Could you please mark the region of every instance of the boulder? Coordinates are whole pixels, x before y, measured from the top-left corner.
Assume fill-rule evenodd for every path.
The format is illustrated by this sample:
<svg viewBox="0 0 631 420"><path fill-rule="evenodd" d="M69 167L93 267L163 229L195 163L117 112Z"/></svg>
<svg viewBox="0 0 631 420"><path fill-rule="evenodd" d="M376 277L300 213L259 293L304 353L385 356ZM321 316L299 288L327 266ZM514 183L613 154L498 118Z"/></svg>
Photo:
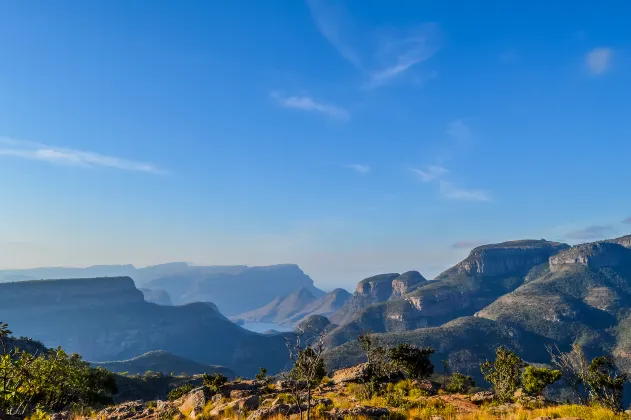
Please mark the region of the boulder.
<svg viewBox="0 0 631 420"><path fill-rule="evenodd" d="M174 404L182 414L187 415L193 419L192 414L194 413L198 415L202 412L205 405L210 401L213 396L209 389L203 386L193 390L176 400Z"/></svg>
<svg viewBox="0 0 631 420"><path fill-rule="evenodd" d="M353 382L359 382L366 378L368 365L367 363L363 363L347 368L338 370L333 373L332 381L336 384L341 384Z"/></svg>
<svg viewBox="0 0 631 420"><path fill-rule="evenodd" d="M420 389L428 394L432 396L437 394L441 387L440 383L425 379L420 380L415 380L412 382L413 386Z"/></svg>
<svg viewBox="0 0 631 420"><path fill-rule="evenodd" d="M258 395L250 395L249 397L243 398L238 401L239 402L239 406L244 409L250 411L258 409L260 404L260 400Z"/></svg>
<svg viewBox="0 0 631 420"><path fill-rule="evenodd" d="M235 400L236 399L242 399L250 396L254 394L254 390L247 389L245 390L232 390L229 395L231 399Z"/></svg>
<svg viewBox="0 0 631 420"><path fill-rule="evenodd" d="M144 403L141 401L131 401L116 406L108 407L98 413L96 417L105 420L120 420L153 419L157 417L155 411L151 408L146 408Z"/></svg>
<svg viewBox="0 0 631 420"><path fill-rule="evenodd" d="M481 404L492 402L495 398L495 393L492 391L483 391L475 393L471 397L471 402L477 405L483 405Z"/></svg>
<svg viewBox="0 0 631 420"><path fill-rule="evenodd" d="M363 418L374 418L387 417L391 414L387 408L380 407L364 406L358 406L353 408L347 409L334 408L330 413L331 418L336 419L343 419L348 416L354 418L362 417Z"/></svg>
<svg viewBox="0 0 631 420"><path fill-rule="evenodd" d="M267 407L261 408L251 413L247 418L247 420L265 420L271 417L282 415L288 416L299 412L298 406L296 405L279 404L271 407Z"/></svg>
<svg viewBox="0 0 631 420"><path fill-rule="evenodd" d="M333 400L329 398L317 398L313 400L312 401L312 406L317 406L321 404L325 406L329 406L333 405Z"/></svg>
<svg viewBox="0 0 631 420"><path fill-rule="evenodd" d="M257 381L247 380L249 381L230 382L223 385L219 388L219 392L226 397L230 396L232 391L254 391L258 388Z"/></svg>
<svg viewBox="0 0 631 420"><path fill-rule="evenodd" d="M249 397L226 403L218 406L212 409L209 413L211 417L223 416L229 411L250 411L255 410L259 408L259 399L258 395L251 395Z"/></svg>

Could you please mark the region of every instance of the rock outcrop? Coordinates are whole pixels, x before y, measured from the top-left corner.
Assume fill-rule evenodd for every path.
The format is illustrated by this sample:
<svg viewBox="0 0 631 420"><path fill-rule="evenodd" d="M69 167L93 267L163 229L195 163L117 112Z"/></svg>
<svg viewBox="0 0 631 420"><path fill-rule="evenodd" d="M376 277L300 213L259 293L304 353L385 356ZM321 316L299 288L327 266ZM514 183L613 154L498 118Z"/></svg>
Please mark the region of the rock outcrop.
<svg viewBox="0 0 631 420"><path fill-rule="evenodd" d="M481 246L473 249L467 258L446 272L440 275L437 279L457 273L462 273L468 276L482 275L487 276L504 276L518 274L523 274L535 266L546 262L553 255L570 247L566 244L541 240L520 240Z"/></svg>
<svg viewBox="0 0 631 420"><path fill-rule="evenodd" d="M596 242L584 244L576 245L556 255L550 257L550 270L553 272L560 270L567 266L576 265L585 266L594 269L605 267L615 267L628 262L631 257L631 252L620 243L616 242ZM625 243L624 239L620 242Z"/></svg>

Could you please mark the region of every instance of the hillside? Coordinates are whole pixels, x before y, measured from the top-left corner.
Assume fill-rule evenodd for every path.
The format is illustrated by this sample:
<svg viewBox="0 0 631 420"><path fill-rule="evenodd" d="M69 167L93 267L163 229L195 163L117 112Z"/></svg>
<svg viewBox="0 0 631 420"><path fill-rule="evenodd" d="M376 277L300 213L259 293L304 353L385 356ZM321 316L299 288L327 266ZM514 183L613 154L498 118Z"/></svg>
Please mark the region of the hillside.
<svg viewBox="0 0 631 420"><path fill-rule="evenodd" d="M467 258L438 276L435 281L420 280L412 282L412 287L396 288L390 285L398 282L397 276L390 274L366 279L359 283L354 297L347 306L331 317L331 321L340 325L329 337L331 345L338 345L352 339L361 331L385 332L408 331L418 328L438 326L459 317L472 315L501 296L515 289L537 273L547 264L549 257L569 247L568 245L542 240L522 240L486 245L473 249ZM399 293L392 293L398 289Z"/></svg>
<svg viewBox="0 0 631 420"><path fill-rule="evenodd" d="M235 373L231 370L221 366L214 366L198 363L188 359L163 351L158 350L149 352L127 360L104 362L90 362L95 367L99 366L115 373L126 373L130 375L139 374L144 374L149 371L154 372L160 372L166 375L172 373L179 375L190 376L205 373L220 373L230 378L235 378Z"/></svg>
<svg viewBox="0 0 631 420"><path fill-rule="evenodd" d="M308 289L303 287L288 295L283 297L277 297L271 302L264 306L255 310L244 313L237 316L234 318L250 322L259 322L282 323L286 322L293 316L302 309L317 300Z"/></svg>
<svg viewBox="0 0 631 420"><path fill-rule="evenodd" d="M212 304L194 303L181 306L164 306L148 303L129 277L110 278L33 281L0 284L0 319L10 325L12 329L42 342L48 347L61 346L68 351L82 354L86 360L99 361L125 360L159 349L205 364L226 366L241 375L253 374L262 366L266 366L270 372L276 372L285 366L287 356L283 334L266 336L247 331L231 322L218 312Z"/></svg>

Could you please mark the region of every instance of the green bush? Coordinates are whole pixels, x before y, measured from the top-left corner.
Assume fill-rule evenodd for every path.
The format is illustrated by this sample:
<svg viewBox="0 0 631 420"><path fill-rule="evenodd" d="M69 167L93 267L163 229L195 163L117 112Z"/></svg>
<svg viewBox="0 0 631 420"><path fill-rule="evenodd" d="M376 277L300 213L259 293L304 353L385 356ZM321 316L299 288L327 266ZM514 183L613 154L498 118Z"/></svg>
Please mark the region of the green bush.
<svg viewBox="0 0 631 420"><path fill-rule="evenodd" d="M458 373L454 373L451 377L449 383L446 388L446 391L450 393L455 393L464 394L468 393L471 389L475 387L475 382L471 376L466 376L462 374Z"/></svg>
<svg viewBox="0 0 631 420"><path fill-rule="evenodd" d="M525 363L513 352L502 346L496 350L496 358L494 362L486 361L480 367L485 380L492 384L497 397L500 402L509 402L512 398L515 392L519 387L521 383L521 370Z"/></svg>
<svg viewBox="0 0 631 420"><path fill-rule="evenodd" d="M550 385L562 378L562 374L561 371L547 368L539 368L532 366L527 366L522 374L522 385L523 389L528 395L535 396L541 396L546 386Z"/></svg>
<svg viewBox="0 0 631 420"><path fill-rule="evenodd" d="M203 374L202 378L202 382L204 386L208 387L212 392L217 393L220 387L226 383L228 379L227 377L219 373L215 373L209 374Z"/></svg>
<svg viewBox="0 0 631 420"><path fill-rule="evenodd" d="M167 397L169 401L174 401L187 394L194 389L193 385L189 383L188 383L181 386L175 388L169 392L168 397Z"/></svg>
<svg viewBox="0 0 631 420"><path fill-rule="evenodd" d="M407 373L408 377L415 379L424 379L430 377L434 372L434 366L429 357L436 351L429 347L422 349L415 346L403 343L389 350L389 357L397 368Z"/></svg>

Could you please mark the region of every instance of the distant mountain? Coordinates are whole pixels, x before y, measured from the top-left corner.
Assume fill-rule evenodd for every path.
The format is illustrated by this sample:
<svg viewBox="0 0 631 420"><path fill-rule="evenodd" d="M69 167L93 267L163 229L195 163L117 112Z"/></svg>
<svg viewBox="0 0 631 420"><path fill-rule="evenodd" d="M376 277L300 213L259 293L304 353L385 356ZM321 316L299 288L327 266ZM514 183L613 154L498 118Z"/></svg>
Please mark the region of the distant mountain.
<svg viewBox="0 0 631 420"><path fill-rule="evenodd" d="M95 367L100 366L114 373L143 374L149 371L156 372L160 372L166 375L173 373L177 375L183 374L190 376L205 373L220 373L230 378L235 378L235 373L231 370L221 366L214 366L202 364L164 351L156 350L158 351L152 351L131 359L119 361L103 362L90 362Z"/></svg>
<svg viewBox="0 0 631 420"><path fill-rule="evenodd" d="M303 308L317 300L308 289L303 287L285 297L277 297L266 305L258 309L238 315L235 318L250 322L260 322L281 323L285 322Z"/></svg>
<svg viewBox="0 0 631 420"><path fill-rule="evenodd" d="M323 296L324 292L314 286L313 280L308 276L296 265L289 264L263 267L243 267L231 273L209 271L204 268L192 269L188 272L175 275L162 277L149 281L144 287L152 289L165 289L169 294L174 304L180 304L201 301L207 301L214 302L219 308L222 313L228 316L234 316L263 307L279 296L287 296L301 288L316 298Z"/></svg>
<svg viewBox="0 0 631 420"><path fill-rule="evenodd" d="M195 266L182 262L176 262L136 269L133 265L102 265L83 268L73 268L55 267L20 270L0 270L0 282L46 279L58 279L110 277L131 277L139 287L151 290L164 290L170 297L171 302L175 305L203 301L216 303L222 312L229 316L253 310L265 305L278 296L285 296L302 287L306 289L316 298L323 296L324 292L314 286L314 282L298 266L290 264L259 267L235 266Z"/></svg>
<svg viewBox="0 0 631 420"><path fill-rule="evenodd" d="M66 351L80 353L86 360L97 361L127 360L158 349L205 364L226 366L240 375L253 375L263 365L272 373L284 368L287 361L285 338L289 333L270 336L261 335L245 330L231 322L218 312L214 304L194 303L181 306L162 306L147 302L130 277L111 277L109 278L31 281L0 284L0 320L9 324L11 330L40 341L48 347L62 346Z"/></svg>
<svg viewBox="0 0 631 420"><path fill-rule="evenodd" d="M327 317L339 310L351 299L352 295L344 289L337 288L300 309L287 320L293 324L299 323L309 317L317 315Z"/></svg>
<svg viewBox="0 0 631 420"><path fill-rule="evenodd" d="M303 287L292 293L287 296L281 297L277 297L265 306L233 317L233 319L241 320L251 322L269 322L281 324L294 324L299 322L310 315L322 315L326 316L330 315L343 306L351 296L348 292L342 289L337 289L318 298L317 298L307 289Z"/></svg>
<svg viewBox="0 0 631 420"><path fill-rule="evenodd" d="M154 303L161 305L172 305L171 300L169 294L164 290L160 289L156 289L152 290L153 289L140 288L139 290L143 293L144 297L147 302Z"/></svg>

